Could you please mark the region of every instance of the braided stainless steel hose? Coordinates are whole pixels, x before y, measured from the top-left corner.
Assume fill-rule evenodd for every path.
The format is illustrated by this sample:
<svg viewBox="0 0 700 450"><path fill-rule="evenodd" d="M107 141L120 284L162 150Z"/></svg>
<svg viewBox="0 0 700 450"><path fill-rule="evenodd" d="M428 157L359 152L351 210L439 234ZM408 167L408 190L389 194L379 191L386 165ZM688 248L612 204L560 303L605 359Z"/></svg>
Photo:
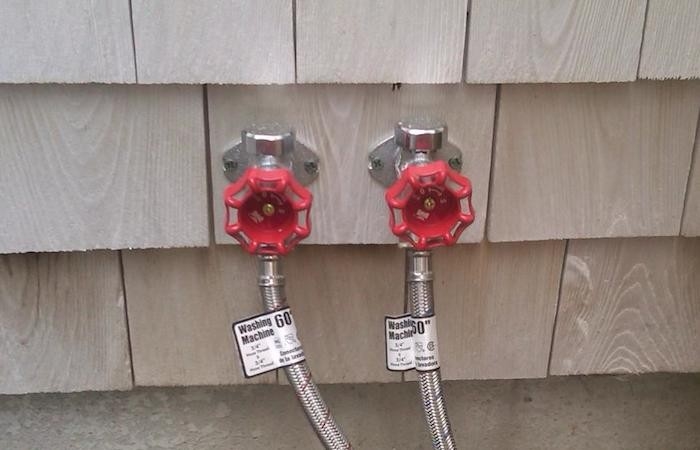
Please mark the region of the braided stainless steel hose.
<svg viewBox="0 0 700 450"><path fill-rule="evenodd" d="M421 371L417 372L419 388L423 403L426 420L431 434L434 449L455 449L456 447L446 408L446 404L442 390L440 368L429 372ZM432 256L430 251L418 251L407 249L407 261L406 281L407 295L413 318L423 318L432 316L434 312L433 287Z"/></svg>
<svg viewBox="0 0 700 450"><path fill-rule="evenodd" d="M311 424L325 447L331 450L343 450L352 449L351 445L336 422L312 379L311 373L305 361L284 368L286 375L296 394ZM281 309L287 306L286 296L284 288L285 279L281 271L281 265L279 256L273 255L260 255L259 260L259 286L265 309L268 312Z"/></svg>

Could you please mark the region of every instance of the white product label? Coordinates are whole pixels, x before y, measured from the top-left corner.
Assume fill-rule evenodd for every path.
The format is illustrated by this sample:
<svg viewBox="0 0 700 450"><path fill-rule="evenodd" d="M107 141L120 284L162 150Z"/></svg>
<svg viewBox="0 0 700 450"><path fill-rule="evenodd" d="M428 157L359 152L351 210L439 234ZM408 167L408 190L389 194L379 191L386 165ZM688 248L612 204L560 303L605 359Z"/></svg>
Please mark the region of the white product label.
<svg viewBox="0 0 700 450"><path fill-rule="evenodd" d="M431 371L440 368L438 347L437 342L437 331L436 316L422 318L412 318L415 368L418 371Z"/></svg>
<svg viewBox="0 0 700 450"><path fill-rule="evenodd" d="M409 314L395 317L385 316L386 367L389 371L405 371L413 369L420 371L430 371L440 368L437 341L437 326L435 316L423 318L411 318Z"/></svg>
<svg viewBox="0 0 700 450"><path fill-rule="evenodd" d="M404 371L414 369L414 360L413 337L412 321L409 314L396 317L386 316L385 320L386 368L391 371Z"/></svg>
<svg viewBox="0 0 700 450"><path fill-rule="evenodd" d="M289 307L260 315L233 323L233 330L245 377L250 378L279 368L288 366L305 360L305 356L299 340L298 340L296 327Z"/></svg>

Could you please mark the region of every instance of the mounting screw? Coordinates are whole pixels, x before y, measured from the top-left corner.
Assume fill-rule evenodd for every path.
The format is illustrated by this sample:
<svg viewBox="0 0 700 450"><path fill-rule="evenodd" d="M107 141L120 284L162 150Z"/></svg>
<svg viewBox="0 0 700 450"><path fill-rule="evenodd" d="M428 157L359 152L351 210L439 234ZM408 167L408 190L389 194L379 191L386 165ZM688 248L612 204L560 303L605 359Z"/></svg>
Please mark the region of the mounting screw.
<svg viewBox="0 0 700 450"><path fill-rule="evenodd" d="M378 170L383 168L383 162L380 158L374 157L370 157L370 161L371 169L374 170Z"/></svg>
<svg viewBox="0 0 700 450"><path fill-rule="evenodd" d="M233 160L227 160L225 161L224 162L224 170L227 171L231 171L237 169L238 165L238 162Z"/></svg>
<svg viewBox="0 0 700 450"><path fill-rule="evenodd" d="M315 175L318 171L318 166L317 162L313 161L306 161L304 164L304 168L307 174L311 175Z"/></svg>
<svg viewBox="0 0 700 450"><path fill-rule="evenodd" d="M460 157L454 157L449 159L448 163L451 168L455 170L460 170L462 166L462 161Z"/></svg>

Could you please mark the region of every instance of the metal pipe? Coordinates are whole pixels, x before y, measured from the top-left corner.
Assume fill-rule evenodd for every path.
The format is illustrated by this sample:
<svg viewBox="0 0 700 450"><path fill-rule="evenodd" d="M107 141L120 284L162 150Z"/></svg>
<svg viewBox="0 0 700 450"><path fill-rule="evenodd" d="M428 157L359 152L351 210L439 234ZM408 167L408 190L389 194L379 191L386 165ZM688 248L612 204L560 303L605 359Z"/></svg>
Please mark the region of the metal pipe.
<svg viewBox="0 0 700 450"><path fill-rule="evenodd" d="M312 379L311 373L305 361L284 368L287 378L294 389L310 423L325 447L330 450L343 450L352 449L351 445L336 422ZM280 258L276 255L260 255L258 259L258 271L259 275L258 282L265 309L268 313L288 306L284 289L285 279L282 271Z"/></svg>
<svg viewBox="0 0 700 450"><path fill-rule="evenodd" d="M442 390L440 368L432 371L417 371L419 388L423 403L426 420L431 434L434 449L445 450L454 450L456 447L446 408L446 404ZM417 251L407 248L406 284L408 299L412 318L423 318L432 316L434 312L433 287L432 256L431 251Z"/></svg>

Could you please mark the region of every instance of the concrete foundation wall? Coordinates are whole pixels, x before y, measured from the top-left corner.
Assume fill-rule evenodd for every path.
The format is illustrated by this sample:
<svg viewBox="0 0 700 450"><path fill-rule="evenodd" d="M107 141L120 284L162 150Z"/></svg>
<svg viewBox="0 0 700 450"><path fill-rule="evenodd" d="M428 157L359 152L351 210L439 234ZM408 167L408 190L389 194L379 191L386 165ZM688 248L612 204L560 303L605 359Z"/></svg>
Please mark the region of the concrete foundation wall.
<svg viewBox="0 0 700 450"><path fill-rule="evenodd" d="M70 449L138 450L155 449L312 449L320 448L289 386L257 386L166 388L140 388L127 392L60 394L38 394L23 396L0 396L0 448L7 450L47 449L57 450ZM700 449L700 375L655 375L553 377L543 380L456 381L446 383L446 394L458 446L466 449ZM429 449L430 445L414 383L322 386L322 390L334 413L357 449Z"/></svg>

